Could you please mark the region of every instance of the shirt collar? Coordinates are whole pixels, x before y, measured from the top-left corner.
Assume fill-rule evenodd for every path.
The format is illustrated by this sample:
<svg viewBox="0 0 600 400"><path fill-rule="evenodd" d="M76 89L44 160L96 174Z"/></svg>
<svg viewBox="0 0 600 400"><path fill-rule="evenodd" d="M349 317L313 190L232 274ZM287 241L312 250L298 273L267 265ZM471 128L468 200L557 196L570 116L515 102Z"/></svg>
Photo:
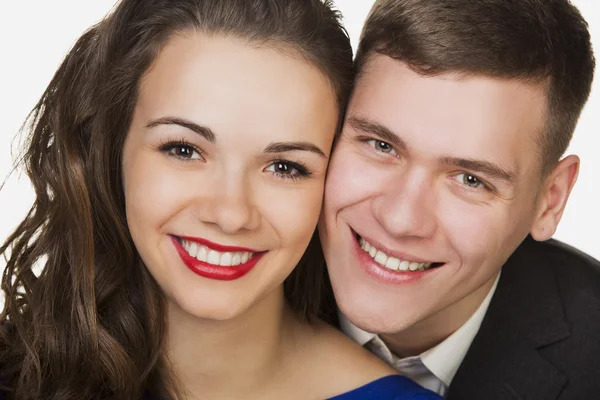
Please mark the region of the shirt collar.
<svg viewBox="0 0 600 400"><path fill-rule="evenodd" d="M338 310L339 321L341 330L349 337L351 338L360 345L363 346L378 335L365 331L357 327Z"/></svg>
<svg viewBox="0 0 600 400"><path fill-rule="evenodd" d="M491 289L476 311L472 315L462 326L451 335L436 346L420 355L422 362L432 373L449 386L465 356L470 346L479 330L497 286L500 276L499 274Z"/></svg>
<svg viewBox="0 0 600 400"><path fill-rule="evenodd" d="M466 322L462 326L446 339L434 347L417 356L426 367L439 379L446 385L449 386L465 356L480 327L496 289L501 274L499 274L489 292L478 308ZM377 336L376 334L367 332L352 324L340 311L339 316L340 326L343 332L359 344L363 346ZM400 361L399 357L395 356L393 357ZM386 349L390 352L386 345Z"/></svg>

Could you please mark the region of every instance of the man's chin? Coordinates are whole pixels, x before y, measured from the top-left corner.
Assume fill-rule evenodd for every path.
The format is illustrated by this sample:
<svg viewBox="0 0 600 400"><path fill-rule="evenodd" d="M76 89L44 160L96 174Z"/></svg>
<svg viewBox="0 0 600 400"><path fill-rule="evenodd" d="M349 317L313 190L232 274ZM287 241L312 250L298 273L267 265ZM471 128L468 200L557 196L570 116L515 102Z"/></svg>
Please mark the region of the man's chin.
<svg viewBox="0 0 600 400"><path fill-rule="evenodd" d="M344 304L337 304L342 314L354 325L362 330L370 333L390 335L403 331L417 323L419 319L417 315L399 312L397 308L383 309L376 307L371 307L367 304L358 302L344 302Z"/></svg>

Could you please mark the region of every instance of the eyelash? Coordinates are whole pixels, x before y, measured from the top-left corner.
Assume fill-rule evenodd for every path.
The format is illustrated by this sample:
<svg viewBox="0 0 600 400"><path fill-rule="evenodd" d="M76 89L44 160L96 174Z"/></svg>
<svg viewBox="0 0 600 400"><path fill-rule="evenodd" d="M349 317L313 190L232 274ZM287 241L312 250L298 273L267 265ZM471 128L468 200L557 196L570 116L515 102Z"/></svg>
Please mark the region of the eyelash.
<svg viewBox="0 0 600 400"><path fill-rule="evenodd" d="M312 172L305 164L300 161L292 162L287 160L281 159L273 160L266 169L267 169L278 164L284 164L288 166L297 171L297 174L284 174L276 172L270 172L279 178L288 180L297 181L311 176Z"/></svg>
<svg viewBox="0 0 600 400"><path fill-rule="evenodd" d="M394 146L387 142L380 139L375 138L366 136L362 137L359 137L359 141L366 144L370 146L371 150L383 155L387 155L392 156L399 159L399 155L394 147ZM375 145L378 143L385 143L391 149L390 152L385 152L377 149ZM375 142L372 145L371 142Z"/></svg>
<svg viewBox="0 0 600 400"><path fill-rule="evenodd" d="M488 192L495 192L494 188L490 185L484 180L473 174L466 172L461 172L452 176L454 180L457 176L464 175L470 176L476 179L482 186L476 188L467 186L463 183L460 183L462 187L466 190L474 191L477 190L484 190ZM389 153L384 152L377 149L374 144L370 144L373 142L378 143L376 142L384 143L390 147L391 151L395 151L393 146L387 142L379 139L366 136L362 136L364 137L359 137L359 140L364 143L369 144L372 150L378 153L386 155L387 154L392 155L391 152ZM397 154L393 155L397 158L400 156Z"/></svg>
<svg viewBox="0 0 600 400"><path fill-rule="evenodd" d="M159 146L159 150L164 153L169 157L173 157L174 158L181 161L188 162L194 161L197 159L187 157L183 157L172 153L172 151L178 148L186 148L194 152L198 153L199 157L203 160L203 152L196 146L184 139L164 142Z"/></svg>
<svg viewBox="0 0 600 400"><path fill-rule="evenodd" d="M276 172L272 172L272 174L282 179L297 181L304 178L310 177L313 173L305 164L300 161L293 162L282 159L277 159L272 161L267 168L269 168L278 164L283 164L298 172L294 174L285 174ZM172 151L178 148L186 148L197 153L202 158L204 153L196 146L184 139L164 142L159 146L159 150L167 155L181 161L188 162L195 161L196 159L180 156L172 153Z"/></svg>
<svg viewBox="0 0 600 400"><path fill-rule="evenodd" d="M476 191L483 190L487 192L493 192L495 189L484 180L473 174L466 172L462 172L453 175L452 178L456 180L461 186L465 190L472 191ZM481 186L477 187L471 187L456 179L458 177L462 175L473 177L478 181Z"/></svg>

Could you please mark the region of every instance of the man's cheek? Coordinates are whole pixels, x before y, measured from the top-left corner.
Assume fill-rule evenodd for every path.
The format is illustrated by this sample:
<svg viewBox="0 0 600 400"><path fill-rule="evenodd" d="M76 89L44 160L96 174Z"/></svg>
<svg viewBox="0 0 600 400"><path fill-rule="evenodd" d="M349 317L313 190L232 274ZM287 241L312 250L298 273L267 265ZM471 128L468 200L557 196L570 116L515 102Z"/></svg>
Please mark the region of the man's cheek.
<svg viewBox="0 0 600 400"><path fill-rule="evenodd" d="M496 240L499 234L495 218L482 210L475 210L464 207L459 208L455 207L452 209L448 209L440 213L443 219L442 225L447 236L452 245L458 253L463 263L478 261L486 254L490 251L494 251Z"/></svg>
<svg viewBox="0 0 600 400"><path fill-rule="evenodd" d="M344 161L337 157L330 164L327 178L325 186L325 192L326 204L330 206L336 204L340 201L340 197L345 195L349 192L348 188L350 183L348 177L348 172L344 165Z"/></svg>
<svg viewBox="0 0 600 400"><path fill-rule="evenodd" d="M349 154L344 156L336 158L332 163L326 184L326 195L329 203L344 204L351 204L358 201L366 195L375 189L374 180L376 173L371 166L363 162L353 154Z"/></svg>

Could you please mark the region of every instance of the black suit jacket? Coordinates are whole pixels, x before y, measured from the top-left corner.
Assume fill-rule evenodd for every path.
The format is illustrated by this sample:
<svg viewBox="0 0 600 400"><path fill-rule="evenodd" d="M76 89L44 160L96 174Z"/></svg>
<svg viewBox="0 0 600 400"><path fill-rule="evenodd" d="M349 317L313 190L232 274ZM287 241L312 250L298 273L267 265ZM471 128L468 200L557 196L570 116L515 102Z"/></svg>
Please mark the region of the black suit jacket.
<svg viewBox="0 0 600 400"><path fill-rule="evenodd" d="M555 240L539 243L528 237L505 264L498 285L480 329L466 355L449 389L447 400L498 400L502 399L541 400L575 400L600 399L600 263L591 257Z"/></svg>

